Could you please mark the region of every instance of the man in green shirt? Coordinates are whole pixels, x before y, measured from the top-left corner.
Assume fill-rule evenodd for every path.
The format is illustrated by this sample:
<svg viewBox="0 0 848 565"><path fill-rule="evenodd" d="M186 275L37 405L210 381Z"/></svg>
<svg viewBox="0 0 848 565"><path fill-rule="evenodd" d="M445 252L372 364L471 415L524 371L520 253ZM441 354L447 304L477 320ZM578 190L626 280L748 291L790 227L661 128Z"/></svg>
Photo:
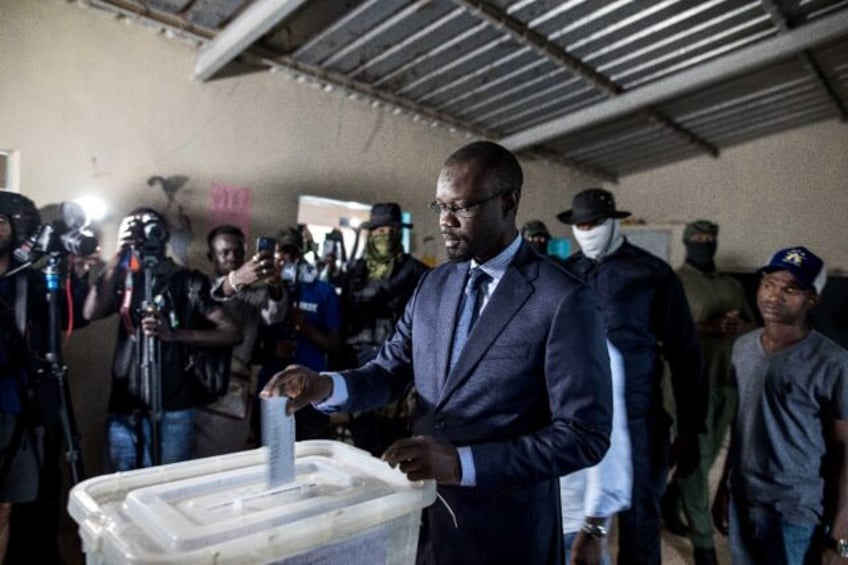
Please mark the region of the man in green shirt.
<svg viewBox="0 0 848 565"><path fill-rule="evenodd" d="M686 225L682 241L686 247L686 261L676 272L682 282L700 341L710 389L709 401L704 433L699 436L701 463L697 471L686 477L674 477L663 500L663 513L666 525L672 532L689 537L693 544L696 565L715 563L708 476L734 413L736 404L736 393L730 386L730 363L733 344L737 336L754 328L754 317L741 284L731 276L719 273L715 268L714 257L717 246L718 224L705 220L699 220ZM689 528L683 526L679 517L681 506L689 523Z"/></svg>

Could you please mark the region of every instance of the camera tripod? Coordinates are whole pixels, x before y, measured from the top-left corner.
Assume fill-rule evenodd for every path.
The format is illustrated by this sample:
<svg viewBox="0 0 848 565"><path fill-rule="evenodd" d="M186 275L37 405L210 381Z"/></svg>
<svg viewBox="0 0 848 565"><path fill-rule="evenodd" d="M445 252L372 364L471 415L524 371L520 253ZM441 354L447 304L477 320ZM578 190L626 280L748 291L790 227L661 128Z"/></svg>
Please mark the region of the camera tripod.
<svg viewBox="0 0 848 565"><path fill-rule="evenodd" d="M79 440L79 434L76 426L68 381L68 367L63 363L59 338L60 334L59 311L60 267L61 256L57 253L50 253L43 272L46 288L46 297L48 305L48 324L47 351L45 357L50 375L55 379L58 393L58 412L65 448L65 458L69 468L71 484L75 485L84 477Z"/></svg>
<svg viewBox="0 0 848 565"><path fill-rule="evenodd" d="M161 342L156 336L145 335L139 329L141 349L140 353L141 367L141 394L148 408L151 430L151 447L150 451L151 461L154 466L159 465L162 459L161 441L161 430L163 414L162 391ZM154 296L154 274L159 262L158 256L153 252L142 248L140 252L144 276L144 295L142 305L142 317L149 314L154 314L160 312L160 305ZM139 445L143 445L143 438L139 438Z"/></svg>

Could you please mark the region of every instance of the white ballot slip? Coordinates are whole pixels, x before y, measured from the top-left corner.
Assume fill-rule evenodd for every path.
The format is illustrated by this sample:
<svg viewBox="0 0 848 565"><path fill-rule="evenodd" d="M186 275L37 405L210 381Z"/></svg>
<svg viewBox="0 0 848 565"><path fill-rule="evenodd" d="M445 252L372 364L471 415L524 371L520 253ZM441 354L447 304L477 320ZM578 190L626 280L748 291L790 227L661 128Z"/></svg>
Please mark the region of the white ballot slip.
<svg viewBox="0 0 848 565"><path fill-rule="evenodd" d="M294 417L286 414L287 396L280 397L262 398L261 405L261 414L263 443L268 449L268 463L267 488L270 490L295 480L295 422Z"/></svg>

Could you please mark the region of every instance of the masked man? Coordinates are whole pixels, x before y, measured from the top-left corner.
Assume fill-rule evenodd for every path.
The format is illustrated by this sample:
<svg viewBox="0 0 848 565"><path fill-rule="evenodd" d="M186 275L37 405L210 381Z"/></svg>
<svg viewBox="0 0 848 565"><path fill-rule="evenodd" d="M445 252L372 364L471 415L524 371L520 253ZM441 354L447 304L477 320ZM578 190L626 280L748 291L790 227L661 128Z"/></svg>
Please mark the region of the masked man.
<svg viewBox="0 0 848 565"><path fill-rule="evenodd" d="M699 437L701 463L697 471L688 477L675 477L663 498L663 517L667 528L674 533L687 534L693 544L696 565L710 565L716 563L711 515L708 474L723 442L736 406L736 392L730 385L730 358L735 337L754 329L754 316L746 299L743 287L734 277L720 273L716 269L714 259L717 247L718 224L705 220L698 220L687 225L682 236L686 250L686 261L677 271L686 293L701 344L710 391L705 430ZM690 526L685 527L680 520L679 513L682 508Z"/></svg>
<svg viewBox="0 0 848 565"><path fill-rule="evenodd" d="M369 220L363 224L363 228L369 230L364 256L352 264L344 279L342 300L347 342L355 357L352 364L361 365L373 359L384 342L391 336L408 300L427 267L422 263L403 251L401 239L402 228L412 228L411 224L402 223L400 206L395 203L379 203L372 207ZM354 444L378 456L395 440L409 435L409 417L406 401L398 401L375 411L355 414L350 425Z"/></svg>
<svg viewBox="0 0 848 565"><path fill-rule="evenodd" d="M522 227L520 232L523 239L541 255L547 255L547 249L548 243L551 239L551 235L545 224L539 220L532 220L525 223Z"/></svg>
<svg viewBox="0 0 848 565"><path fill-rule="evenodd" d="M618 349L624 360L625 398L632 451L633 490L630 509L619 515L619 563L660 564L660 499L667 481L670 451L670 418L663 406L662 382L664 361L669 365L677 411L677 433L673 453L680 477L693 473L699 462L698 435L703 426L706 402L699 347L691 315L681 283L667 263L626 241L621 232L620 221L631 213L616 210L613 194L595 187L581 192L573 198L572 208L558 215L559 220L572 226L572 232L581 250L565 260L565 268L595 289L604 319L607 338Z"/></svg>

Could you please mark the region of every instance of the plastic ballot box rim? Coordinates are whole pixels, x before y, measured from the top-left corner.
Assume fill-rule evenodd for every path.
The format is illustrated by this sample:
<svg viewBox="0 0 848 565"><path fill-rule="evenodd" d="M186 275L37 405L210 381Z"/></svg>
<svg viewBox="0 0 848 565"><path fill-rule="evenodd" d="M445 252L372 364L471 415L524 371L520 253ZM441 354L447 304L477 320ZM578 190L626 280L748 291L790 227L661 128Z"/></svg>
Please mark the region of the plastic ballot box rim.
<svg viewBox="0 0 848 565"><path fill-rule="evenodd" d="M77 521L88 563L202 563L277 562L346 540L366 539L372 547L389 544L393 552L415 554L415 548L403 547L404 540L416 541L421 509L435 502L435 483L431 481L409 482L403 473L364 451L342 442L315 440L295 443L295 482L267 489L267 448L95 477L74 486L69 497L68 512Z"/></svg>

